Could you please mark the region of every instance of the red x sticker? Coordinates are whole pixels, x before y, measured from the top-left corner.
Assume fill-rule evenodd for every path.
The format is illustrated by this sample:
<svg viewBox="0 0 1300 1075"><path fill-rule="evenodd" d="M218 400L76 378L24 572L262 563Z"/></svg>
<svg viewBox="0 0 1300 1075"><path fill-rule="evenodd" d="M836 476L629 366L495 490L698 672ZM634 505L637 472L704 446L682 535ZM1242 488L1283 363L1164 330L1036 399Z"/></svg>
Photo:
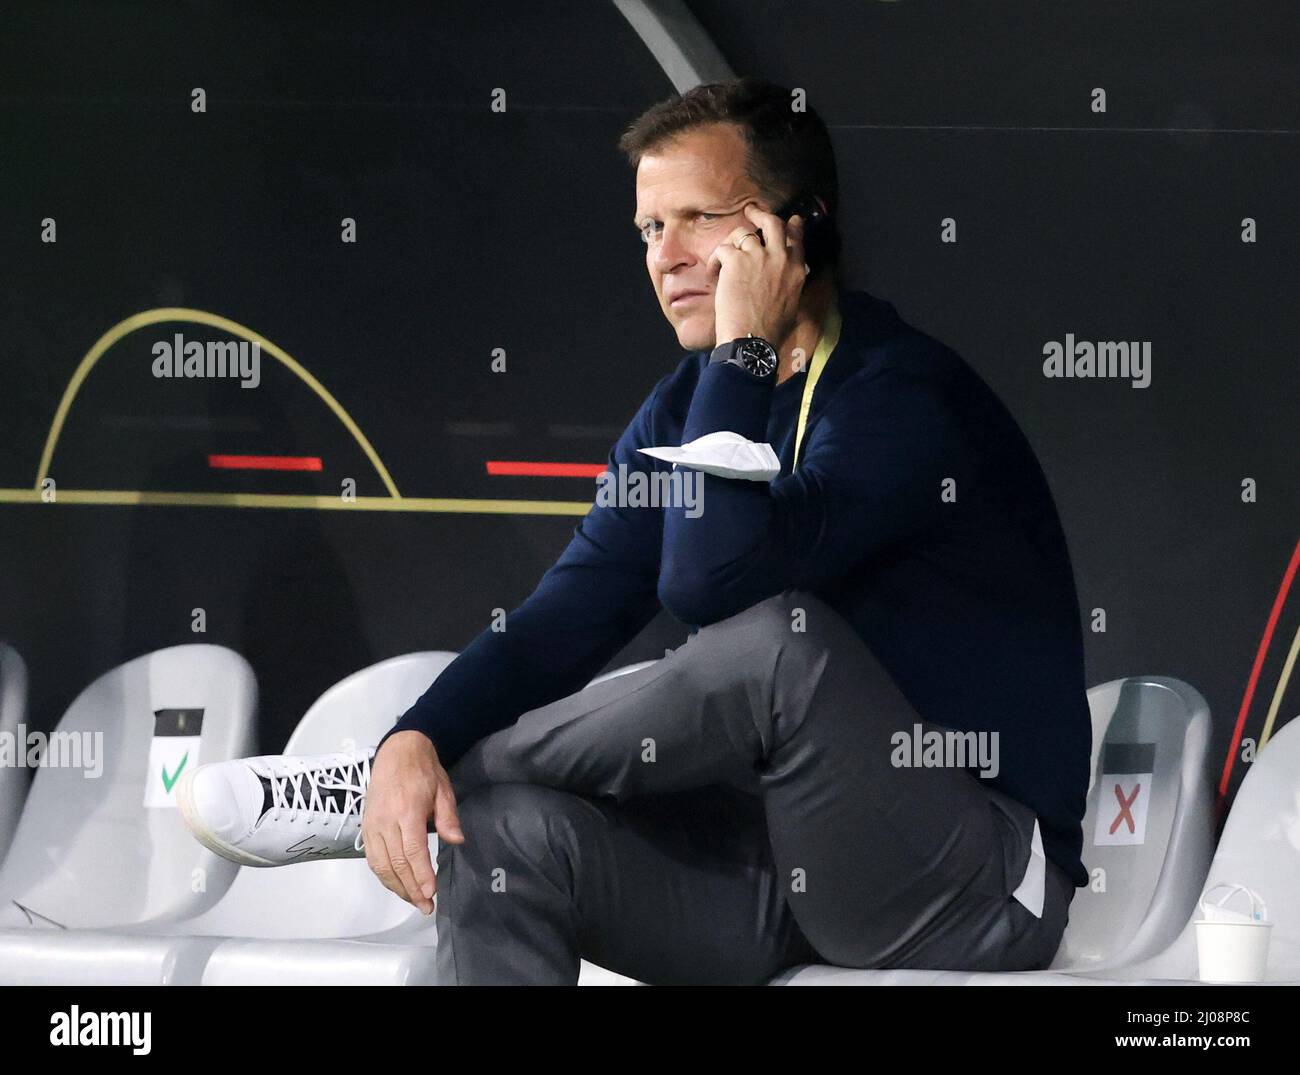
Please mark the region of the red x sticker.
<svg viewBox="0 0 1300 1075"><path fill-rule="evenodd" d="M1148 805L1153 785L1152 773L1105 773L1101 778L1094 834L1094 845L1144 844Z"/></svg>
<svg viewBox="0 0 1300 1075"><path fill-rule="evenodd" d="M1130 834L1135 833L1136 825L1131 812L1131 808L1141 789L1141 784L1135 785L1129 798L1125 799L1122 786L1116 782L1113 788L1115 795L1119 802L1119 811L1109 830L1113 835L1122 822L1126 822Z"/></svg>

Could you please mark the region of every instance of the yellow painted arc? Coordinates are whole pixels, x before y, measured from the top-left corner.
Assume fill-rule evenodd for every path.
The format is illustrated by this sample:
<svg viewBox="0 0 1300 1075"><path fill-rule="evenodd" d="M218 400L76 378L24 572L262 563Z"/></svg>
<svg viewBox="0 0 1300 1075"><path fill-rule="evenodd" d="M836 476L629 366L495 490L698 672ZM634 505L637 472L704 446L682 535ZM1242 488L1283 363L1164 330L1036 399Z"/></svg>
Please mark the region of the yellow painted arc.
<svg viewBox="0 0 1300 1075"><path fill-rule="evenodd" d="M1272 735L1278 713L1300 653L1300 627L1298 627L1286 659L1268 711L1266 721L1262 731L1259 743L1260 751L1264 748Z"/></svg>
<svg viewBox="0 0 1300 1075"><path fill-rule="evenodd" d="M201 310L186 308L157 308L132 315L113 326L93 345L79 364L62 396L43 449L35 487L39 491L49 471L55 449L75 397L91 371L109 348L130 333L147 326L165 322L178 322L200 324L219 329L248 342L259 344L261 349L285 366L310 388L334 414L365 453L392 498L400 499L401 495L382 461L368 440L338 400L306 369L276 344L247 327L224 317Z"/></svg>

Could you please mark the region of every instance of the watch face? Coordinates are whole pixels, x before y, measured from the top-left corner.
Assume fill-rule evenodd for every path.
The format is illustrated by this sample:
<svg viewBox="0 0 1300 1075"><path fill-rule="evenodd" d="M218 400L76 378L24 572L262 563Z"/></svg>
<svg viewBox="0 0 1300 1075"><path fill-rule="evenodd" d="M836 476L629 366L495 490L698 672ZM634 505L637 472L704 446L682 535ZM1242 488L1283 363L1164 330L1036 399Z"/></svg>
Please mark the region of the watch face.
<svg viewBox="0 0 1300 1075"><path fill-rule="evenodd" d="M757 376L764 377L769 375L776 370L778 363L776 352L766 341L756 338L748 338L738 346L738 354L742 359L747 370Z"/></svg>

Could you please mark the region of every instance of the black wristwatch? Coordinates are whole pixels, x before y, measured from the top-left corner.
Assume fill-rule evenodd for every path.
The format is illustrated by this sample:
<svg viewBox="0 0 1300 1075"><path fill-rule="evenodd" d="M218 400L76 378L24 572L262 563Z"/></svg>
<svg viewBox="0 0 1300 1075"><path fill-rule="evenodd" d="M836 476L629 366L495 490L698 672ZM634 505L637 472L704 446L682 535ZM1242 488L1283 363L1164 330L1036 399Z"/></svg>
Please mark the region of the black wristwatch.
<svg viewBox="0 0 1300 1075"><path fill-rule="evenodd" d="M778 355L770 343L760 337L746 336L729 341L714 349L711 355L709 364L731 363L739 366L755 377L766 379L774 375L778 366Z"/></svg>

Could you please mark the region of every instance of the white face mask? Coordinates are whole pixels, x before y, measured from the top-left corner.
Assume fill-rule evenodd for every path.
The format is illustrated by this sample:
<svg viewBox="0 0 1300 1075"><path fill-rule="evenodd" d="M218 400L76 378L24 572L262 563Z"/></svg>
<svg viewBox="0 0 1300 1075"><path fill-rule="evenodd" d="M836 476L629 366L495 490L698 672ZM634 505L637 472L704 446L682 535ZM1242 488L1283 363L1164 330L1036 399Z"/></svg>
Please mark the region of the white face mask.
<svg viewBox="0 0 1300 1075"><path fill-rule="evenodd" d="M1263 897L1253 890L1239 884L1225 882L1213 886L1204 893L1199 905L1202 913L1202 920L1210 922L1257 923L1268 921L1267 909ZM1245 893L1250 901L1250 914L1243 913L1226 907L1223 905L1238 892ZM1216 900L1210 901L1209 894L1219 889L1229 890Z"/></svg>

